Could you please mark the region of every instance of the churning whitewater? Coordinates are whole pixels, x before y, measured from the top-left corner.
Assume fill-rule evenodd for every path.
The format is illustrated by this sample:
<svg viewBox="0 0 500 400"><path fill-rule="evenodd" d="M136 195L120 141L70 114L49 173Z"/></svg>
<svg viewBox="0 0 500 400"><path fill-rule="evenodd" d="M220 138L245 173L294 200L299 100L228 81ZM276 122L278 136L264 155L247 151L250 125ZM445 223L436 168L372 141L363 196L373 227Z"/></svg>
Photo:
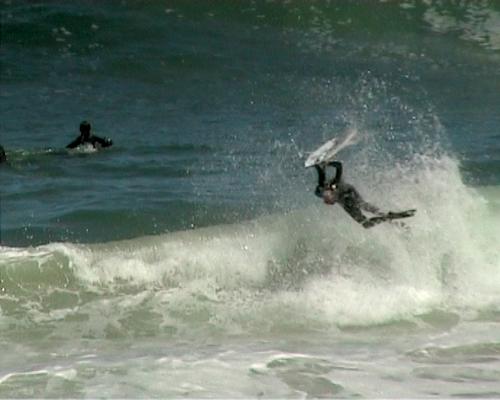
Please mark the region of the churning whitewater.
<svg viewBox="0 0 500 400"><path fill-rule="evenodd" d="M0 398L496 398L500 397L500 145L498 105L500 101L499 4L495 1L299 1L201 2L169 1L68 2L0 0L1 23L0 140L6 159L0 166ZM345 179L368 201L384 211L418 210L401 225L386 222L365 230L338 205L327 205L315 197L316 171L303 165L312 150L347 131L355 132L360 141L338 153ZM113 143L109 148L65 148L77 138L82 121L90 121L92 133Z"/></svg>

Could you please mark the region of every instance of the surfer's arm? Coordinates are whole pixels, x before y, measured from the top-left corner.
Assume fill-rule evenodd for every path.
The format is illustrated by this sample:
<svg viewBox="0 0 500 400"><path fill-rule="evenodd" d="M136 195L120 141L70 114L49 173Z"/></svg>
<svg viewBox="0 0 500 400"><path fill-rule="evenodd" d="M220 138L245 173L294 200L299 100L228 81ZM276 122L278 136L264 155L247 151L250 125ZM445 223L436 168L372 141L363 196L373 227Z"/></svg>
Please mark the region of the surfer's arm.
<svg viewBox="0 0 500 400"><path fill-rule="evenodd" d="M81 139L82 138L78 137L77 138L66 146L66 148L72 149L78 147L81 143Z"/></svg>
<svg viewBox="0 0 500 400"><path fill-rule="evenodd" d="M323 187L325 182L326 177L325 170L324 168L318 165L315 165L316 170L318 174L318 186L319 186Z"/></svg>
<svg viewBox="0 0 500 400"><path fill-rule="evenodd" d="M107 138L102 138L97 136L93 136L94 141L100 144L101 147L108 147L112 145L113 143L111 139Z"/></svg>
<svg viewBox="0 0 500 400"><path fill-rule="evenodd" d="M326 177L324 168L318 165L315 165L316 170L318 174L318 183L315 190L315 195L321 197L324 189L324 186Z"/></svg>
<svg viewBox="0 0 500 400"><path fill-rule="evenodd" d="M342 163L338 161L332 161L328 163L328 166L330 166L334 167L336 171L335 176L331 181L331 184L334 185L338 184L340 182L342 175L343 170Z"/></svg>

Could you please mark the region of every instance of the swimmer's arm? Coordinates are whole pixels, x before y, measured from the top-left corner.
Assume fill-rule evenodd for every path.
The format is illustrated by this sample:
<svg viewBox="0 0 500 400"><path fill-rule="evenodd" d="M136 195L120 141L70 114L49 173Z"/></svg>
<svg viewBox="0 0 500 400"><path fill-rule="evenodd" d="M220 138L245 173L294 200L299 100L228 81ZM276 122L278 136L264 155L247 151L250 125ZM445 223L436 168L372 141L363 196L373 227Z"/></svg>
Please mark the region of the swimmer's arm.
<svg viewBox="0 0 500 400"><path fill-rule="evenodd" d="M107 138L103 138L96 136L94 136L95 141L99 143L101 147L108 147L112 145L113 143L111 139Z"/></svg>
<svg viewBox="0 0 500 400"><path fill-rule="evenodd" d="M81 143L81 141L80 137L77 137L77 138L66 146L66 148L71 149L78 147Z"/></svg>

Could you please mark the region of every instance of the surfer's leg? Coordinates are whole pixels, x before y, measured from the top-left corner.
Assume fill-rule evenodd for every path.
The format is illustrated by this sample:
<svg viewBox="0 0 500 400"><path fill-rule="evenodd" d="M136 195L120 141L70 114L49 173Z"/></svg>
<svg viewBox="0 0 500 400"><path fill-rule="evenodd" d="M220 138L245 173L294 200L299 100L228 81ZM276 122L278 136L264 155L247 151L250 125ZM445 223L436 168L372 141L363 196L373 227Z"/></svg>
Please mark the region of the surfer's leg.
<svg viewBox="0 0 500 400"><path fill-rule="evenodd" d="M401 212L390 212L386 214L371 218L362 223L365 228L369 228L380 223L387 221L391 221L397 219L406 218L410 217L414 215L416 210L412 209L413 210L409 210Z"/></svg>
<svg viewBox="0 0 500 400"><path fill-rule="evenodd" d="M345 192L343 202L343 206L346 212L355 220L359 223L365 228L370 228L377 224L385 221L391 219L388 214L380 214L376 217L368 218L364 215L363 215L361 210L367 203L363 200L359 194L354 188L350 188L349 190Z"/></svg>
<svg viewBox="0 0 500 400"><path fill-rule="evenodd" d="M416 209L411 209L403 211L399 212L389 212L387 215L392 219L406 218L414 216L416 212Z"/></svg>
<svg viewBox="0 0 500 400"><path fill-rule="evenodd" d="M390 216L386 215L382 216L379 216L368 219L362 223L363 227L366 228L370 228L380 223L391 220L392 219Z"/></svg>
<svg viewBox="0 0 500 400"><path fill-rule="evenodd" d="M367 217L363 215L360 208L354 204L350 204L348 203L342 205L345 211L357 222L363 225L364 227L364 223L367 221Z"/></svg>
<svg viewBox="0 0 500 400"><path fill-rule="evenodd" d="M363 214L361 210L360 203L361 198L355 189L355 188L350 185L345 184L341 188L337 189L340 190L339 197L339 203L348 214L358 223L363 224L368 218Z"/></svg>
<svg viewBox="0 0 500 400"><path fill-rule="evenodd" d="M381 212L379 208L361 199L360 202L360 208L373 214L374 214L381 216L385 214Z"/></svg>
<svg viewBox="0 0 500 400"><path fill-rule="evenodd" d="M365 228L370 228L380 223L393 220L393 219L402 218L401 216L397 216L397 214L393 213L383 214L375 217L369 218L362 214L361 209L358 204L348 202L343 205L344 210L357 222L361 224Z"/></svg>

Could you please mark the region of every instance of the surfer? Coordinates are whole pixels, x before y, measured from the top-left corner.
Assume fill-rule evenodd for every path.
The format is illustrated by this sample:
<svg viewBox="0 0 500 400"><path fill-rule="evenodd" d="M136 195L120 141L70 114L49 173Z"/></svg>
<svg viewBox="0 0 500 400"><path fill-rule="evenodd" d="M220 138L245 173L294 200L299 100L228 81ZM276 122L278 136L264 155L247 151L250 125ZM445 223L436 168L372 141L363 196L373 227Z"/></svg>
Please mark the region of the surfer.
<svg viewBox="0 0 500 400"><path fill-rule="evenodd" d="M85 120L80 123L80 135L72 142L65 147L71 149L72 149L84 144L91 144L95 149L102 147L102 148L111 146L113 143L111 139L107 138L102 138L95 135L91 134L91 124Z"/></svg>
<svg viewBox="0 0 500 400"><path fill-rule="evenodd" d="M389 221L394 219L405 218L413 216L416 210L409 210L401 212L393 212L383 213L376 207L365 201L354 187L342 181L342 163L338 161L329 161L331 162L314 165L318 174L318 184L315 190L316 196L322 198L325 203L332 205L338 202L348 214L365 228L369 228L382 222ZM326 183L326 166L331 166L335 168L335 176ZM361 209L377 216L369 218L364 215Z"/></svg>

